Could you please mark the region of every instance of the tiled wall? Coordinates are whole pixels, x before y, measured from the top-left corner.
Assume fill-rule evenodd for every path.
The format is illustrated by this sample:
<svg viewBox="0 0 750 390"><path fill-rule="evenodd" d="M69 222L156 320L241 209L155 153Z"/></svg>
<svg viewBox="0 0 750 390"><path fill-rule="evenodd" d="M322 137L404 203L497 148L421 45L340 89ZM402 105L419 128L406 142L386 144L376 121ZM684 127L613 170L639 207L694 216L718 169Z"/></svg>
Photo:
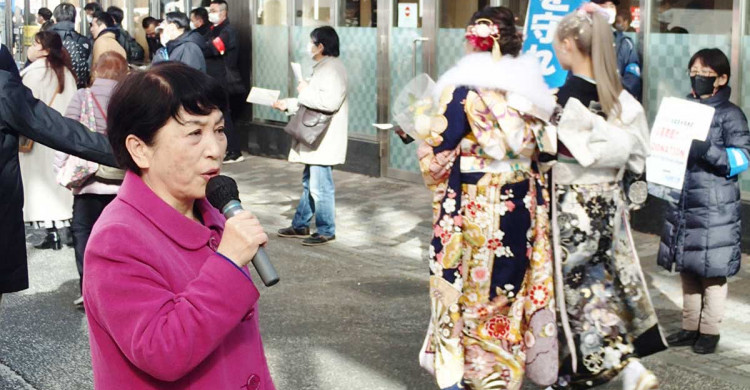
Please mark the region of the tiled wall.
<svg viewBox="0 0 750 390"><path fill-rule="evenodd" d="M287 26L267 26L257 25L253 26L252 41L253 53L252 57L253 67L253 86L281 91L281 98L285 97L288 89L289 60L287 47L288 31ZM269 120L287 122L286 115L270 107L253 105L253 120Z"/></svg>

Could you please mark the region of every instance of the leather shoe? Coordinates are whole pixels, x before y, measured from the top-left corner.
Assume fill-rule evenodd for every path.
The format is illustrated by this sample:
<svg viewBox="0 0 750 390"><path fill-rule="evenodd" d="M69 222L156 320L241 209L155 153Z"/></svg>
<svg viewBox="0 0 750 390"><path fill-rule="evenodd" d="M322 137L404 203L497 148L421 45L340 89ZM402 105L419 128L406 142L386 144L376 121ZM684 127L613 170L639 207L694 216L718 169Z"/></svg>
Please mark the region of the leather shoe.
<svg viewBox="0 0 750 390"><path fill-rule="evenodd" d="M308 227L303 228L299 229L296 229L291 226L289 227L278 230L277 234L281 237L301 238L305 238L310 236L310 232Z"/></svg>
<svg viewBox="0 0 750 390"><path fill-rule="evenodd" d="M698 338L700 332L696 331L690 331L682 329L681 330L670 335L666 339L670 347L688 346L692 346Z"/></svg>
<svg viewBox="0 0 750 390"><path fill-rule="evenodd" d="M331 236L325 236L315 233L302 241L302 245L309 246L315 246L322 245L326 244L335 240L335 235Z"/></svg>
<svg viewBox="0 0 750 390"><path fill-rule="evenodd" d="M701 334L693 346L693 351L698 354L710 354L714 353L717 347L721 335L713 335Z"/></svg>

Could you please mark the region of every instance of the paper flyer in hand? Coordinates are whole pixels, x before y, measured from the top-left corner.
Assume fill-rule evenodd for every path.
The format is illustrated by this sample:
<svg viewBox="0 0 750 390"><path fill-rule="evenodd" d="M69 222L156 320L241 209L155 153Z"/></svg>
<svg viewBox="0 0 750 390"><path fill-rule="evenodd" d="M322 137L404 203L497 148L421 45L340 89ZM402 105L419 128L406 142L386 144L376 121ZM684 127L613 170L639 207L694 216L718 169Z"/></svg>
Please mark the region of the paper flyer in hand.
<svg viewBox="0 0 750 390"><path fill-rule="evenodd" d="M278 99L280 95L280 90L272 90L255 87L253 87L250 92L246 100L248 103L268 106L272 106Z"/></svg>
<svg viewBox="0 0 750 390"><path fill-rule="evenodd" d="M670 97L663 99L656 117L650 136L650 152L646 162L646 172L649 185L649 192L653 195L676 203L682 190L692 139L706 140L714 114L714 108L706 105L678 98Z"/></svg>

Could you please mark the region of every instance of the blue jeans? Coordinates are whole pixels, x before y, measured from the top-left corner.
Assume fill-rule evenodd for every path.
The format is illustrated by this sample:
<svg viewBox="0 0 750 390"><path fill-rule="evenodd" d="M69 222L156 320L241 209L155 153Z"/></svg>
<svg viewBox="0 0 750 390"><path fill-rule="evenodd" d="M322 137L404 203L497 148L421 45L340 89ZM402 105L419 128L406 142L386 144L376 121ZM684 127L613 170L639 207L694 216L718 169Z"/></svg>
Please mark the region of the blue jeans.
<svg viewBox="0 0 750 390"><path fill-rule="evenodd" d="M292 222L292 228L299 229L309 227L311 221L314 214L318 234L328 237L335 235L335 191L331 166L305 165L302 182L303 186L303 192Z"/></svg>

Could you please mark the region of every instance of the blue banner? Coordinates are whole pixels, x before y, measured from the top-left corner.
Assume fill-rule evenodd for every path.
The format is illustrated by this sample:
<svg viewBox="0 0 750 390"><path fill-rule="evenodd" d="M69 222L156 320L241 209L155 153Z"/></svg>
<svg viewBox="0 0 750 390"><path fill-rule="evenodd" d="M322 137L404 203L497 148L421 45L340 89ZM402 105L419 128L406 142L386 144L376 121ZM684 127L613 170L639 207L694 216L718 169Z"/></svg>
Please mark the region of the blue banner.
<svg viewBox="0 0 750 390"><path fill-rule="evenodd" d="M524 29L525 37L523 51L535 53L541 63L546 83L552 88L557 88L563 85L567 77L567 72L561 66L554 53L553 44L555 32L560 21L563 17L577 9L585 1L581 0L530 0Z"/></svg>

